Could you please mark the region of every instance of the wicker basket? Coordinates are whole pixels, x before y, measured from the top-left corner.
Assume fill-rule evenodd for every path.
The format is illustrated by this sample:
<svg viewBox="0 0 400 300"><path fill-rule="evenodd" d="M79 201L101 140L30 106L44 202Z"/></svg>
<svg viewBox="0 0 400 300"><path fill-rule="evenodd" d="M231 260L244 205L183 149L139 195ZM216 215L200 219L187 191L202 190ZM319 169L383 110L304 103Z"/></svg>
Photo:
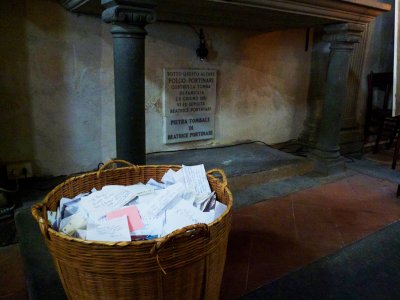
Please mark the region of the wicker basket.
<svg viewBox="0 0 400 300"><path fill-rule="evenodd" d="M218 200L227 205L227 211L211 224L196 224L175 231L164 237L149 241L117 242L86 241L61 234L48 226L47 217L47 210L56 210L60 199L64 197L73 197L80 193L90 191L94 186L97 190L109 184L130 185L140 182L146 182L151 178L160 181L164 173L170 168L178 170L180 166L149 165L135 166L130 164L126 167L106 170L106 166L111 163L124 161L111 161L98 171L71 178L54 188L43 201L32 206L32 213L37 222L44 237L65 290L69 299L186 299L218 299L224 266L232 213L232 195L227 186L226 177L222 170L214 169L207 172L207 177L212 190L216 193ZM213 177L213 173L219 173L221 178Z"/></svg>

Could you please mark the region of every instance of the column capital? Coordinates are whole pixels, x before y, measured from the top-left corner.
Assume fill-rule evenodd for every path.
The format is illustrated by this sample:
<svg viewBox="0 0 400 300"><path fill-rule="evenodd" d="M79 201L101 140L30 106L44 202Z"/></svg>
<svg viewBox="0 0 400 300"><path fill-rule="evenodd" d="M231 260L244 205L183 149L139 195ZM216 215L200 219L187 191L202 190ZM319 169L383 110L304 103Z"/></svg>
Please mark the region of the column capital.
<svg viewBox="0 0 400 300"><path fill-rule="evenodd" d="M331 48L335 49L338 48L342 48L352 50L355 43L359 43L362 37L362 33L365 29L365 26L363 25L351 23L340 23L338 24L333 24L324 26L324 33L323 40L331 43Z"/></svg>
<svg viewBox="0 0 400 300"><path fill-rule="evenodd" d="M154 7L156 6L156 2L151 0L102 0L102 5L106 7L102 14L102 20L107 23L111 23L115 25L124 26L133 26L142 28L148 24L155 22L156 18Z"/></svg>

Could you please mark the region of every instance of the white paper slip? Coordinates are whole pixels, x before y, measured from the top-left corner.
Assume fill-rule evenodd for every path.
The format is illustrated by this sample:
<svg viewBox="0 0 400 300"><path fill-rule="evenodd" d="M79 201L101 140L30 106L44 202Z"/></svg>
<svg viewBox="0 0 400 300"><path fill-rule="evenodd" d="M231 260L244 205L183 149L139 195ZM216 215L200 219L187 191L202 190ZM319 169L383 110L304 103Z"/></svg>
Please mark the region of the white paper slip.
<svg viewBox="0 0 400 300"><path fill-rule="evenodd" d="M81 200L81 206L88 212L91 219L95 220L100 218L109 212L115 209L122 207L136 197L136 192L119 186L109 186L102 189L103 190L98 191L87 196Z"/></svg>
<svg viewBox="0 0 400 300"><path fill-rule="evenodd" d="M197 194L207 194L211 193L211 191L207 178L204 166L202 163L201 165L191 166L182 166L183 177L184 177L186 187L189 191L193 191Z"/></svg>
<svg viewBox="0 0 400 300"><path fill-rule="evenodd" d="M61 218L65 218L64 213L65 205L70 202L74 201L74 200L69 198L63 197L60 200L59 205L61 213Z"/></svg>
<svg viewBox="0 0 400 300"><path fill-rule="evenodd" d="M134 231L130 234L137 235L144 235L157 236L161 236L163 231L165 220L165 214L156 218L146 219L142 219L144 226L143 228Z"/></svg>
<svg viewBox="0 0 400 300"><path fill-rule="evenodd" d="M197 195L194 200L193 205L199 209L199 210L207 212L214 209L216 200L215 192L211 192L213 193L201 195Z"/></svg>
<svg viewBox="0 0 400 300"><path fill-rule="evenodd" d="M179 170L175 172L174 170L170 169L164 174L164 175L161 180L166 186L172 185L173 184L180 183L184 184L185 181L184 180L182 169Z"/></svg>
<svg viewBox="0 0 400 300"><path fill-rule="evenodd" d="M60 232L61 232L68 235L74 235L75 232L79 229L83 229L86 227L87 221L85 217L79 214L76 214L61 220L60 227Z"/></svg>
<svg viewBox="0 0 400 300"><path fill-rule="evenodd" d="M70 216L78 212L80 207L79 201L80 202L82 198L76 198L78 199L73 198L76 199L65 203L64 204L62 207L61 212L62 218L65 218Z"/></svg>
<svg viewBox="0 0 400 300"><path fill-rule="evenodd" d="M180 169L173 174L175 182L176 183L180 183L185 184L185 180L184 176L183 171L184 170Z"/></svg>
<svg viewBox="0 0 400 300"><path fill-rule="evenodd" d="M60 207L58 207L56 213L56 217L55 228L53 229L58 230L59 230L61 219L61 211Z"/></svg>
<svg viewBox="0 0 400 300"><path fill-rule="evenodd" d="M215 213L214 220L216 220L218 218L226 211L227 207L226 205L218 201L216 201L215 208Z"/></svg>
<svg viewBox="0 0 400 300"><path fill-rule="evenodd" d="M75 232L74 237L75 237L85 240L86 238L86 230L79 229Z"/></svg>
<svg viewBox="0 0 400 300"><path fill-rule="evenodd" d="M60 199L59 205L62 209L64 205L69 202L70 202L74 200L69 198L63 197Z"/></svg>
<svg viewBox="0 0 400 300"><path fill-rule="evenodd" d="M137 198L132 202L129 203L129 205L133 204L134 205L143 204L143 203L145 204L149 202L154 201L154 199L158 197L159 194L164 192L164 189L158 189L160 190L155 190L154 193L150 194L142 195Z"/></svg>
<svg viewBox="0 0 400 300"><path fill-rule="evenodd" d="M150 194L154 192L154 187L146 185L145 185L142 183L138 183L134 185L129 185L125 186L121 185L112 185L104 186L102 190L110 190L108 189L114 190L119 188L120 189L126 189L132 192L136 193L136 196L144 195L146 194Z"/></svg>
<svg viewBox="0 0 400 300"><path fill-rule="evenodd" d="M90 194L91 192L87 192L85 193L81 193L77 195L72 199L75 200L76 200L86 196ZM93 190L96 191L96 189L93 189L92 191L93 193Z"/></svg>
<svg viewBox="0 0 400 300"><path fill-rule="evenodd" d="M164 184L174 184L175 182L175 180L174 175L175 171L171 169L169 169L163 176L161 180Z"/></svg>
<svg viewBox="0 0 400 300"><path fill-rule="evenodd" d="M169 186L163 190L158 190L154 197L148 198L148 201L141 201L139 196L139 200L136 204L139 210L140 214L142 218L153 218L158 216L162 214L164 210L174 205L182 199L186 192L184 184L177 183Z"/></svg>
<svg viewBox="0 0 400 300"><path fill-rule="evenodd" d="M152 186L155 190L162 189L163 189L167 186L163 183L157 182L157 181L151 178L146 184L148 186Z"/></svg>
<svg viewBox="0 0 400 300"><path fill-rule="evenodd" d="M57 223L57 212L55 211L47 211L48 221L53 229L56 227Z"/></svg>
<svg viewBox="0 0 400 300"><path fill-rule="evenodd" d="M86 234L86 238L87 240L116 242L121 241L131 241L131 237L130 235L127 217L123 215L123 217L110 220L100 224L88 224Z"/></svg>
<svg viewBox="0 0 400 300"><path fill-rule="evenodd" d="M195 224L199 223L203 223L208 224L214 220L214 212L202 212L186 201L181 201L171 209L166 211L166 221L164 227L163 235L167 235L175 230L182 228L186 226Z"/></svg>

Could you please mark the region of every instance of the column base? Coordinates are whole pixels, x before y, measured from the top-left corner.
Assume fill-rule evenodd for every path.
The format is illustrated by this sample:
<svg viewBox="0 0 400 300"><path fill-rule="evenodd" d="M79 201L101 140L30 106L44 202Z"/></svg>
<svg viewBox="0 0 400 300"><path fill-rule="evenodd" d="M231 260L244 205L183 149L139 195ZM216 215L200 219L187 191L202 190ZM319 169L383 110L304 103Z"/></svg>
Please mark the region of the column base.
<svg viewBox="0 0 400 300"><path fill-rule="evenodd" d="M346 169L345 163L345 159L336 152L335 153L322 151L323 150L313 149L310 153L308 157L314 160L314 169L315 171L324 175L330 175L344 172Z"/></svg>
<svg viewBox="0 0 400 300"><path fill-rule="evenodd" d="M364 144L364 135L360 128L355 128L351 129L342 129L340 133L340 153L343 155L347 154L362 153Z"/></svg>

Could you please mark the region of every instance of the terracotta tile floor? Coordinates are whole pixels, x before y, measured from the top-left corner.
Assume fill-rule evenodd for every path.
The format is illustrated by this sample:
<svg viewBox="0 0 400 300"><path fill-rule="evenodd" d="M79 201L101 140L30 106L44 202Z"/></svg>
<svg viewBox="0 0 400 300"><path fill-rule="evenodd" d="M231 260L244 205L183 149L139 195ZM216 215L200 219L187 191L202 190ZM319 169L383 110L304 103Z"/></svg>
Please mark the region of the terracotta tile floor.
<svg viewBox="0 0 400 300"><path fill-rule="evenodd" d="M239 209L234 212L221 295L221 299L233 299L276 279L315 260L335 251L352 242L362 238L395 221L400 219L400 201L396 197L397 186L393 183L364 175L355 175L338 181L302 191L283 197L273 199ZM26 299L26 291L18 245L0 248L0 299Z"/></svg>
<svg viewBox="0 0 400 300"><path fill-rule="evenodd" d="M285 197L276 198L236 210L234 215L221 294L221 299L233 299L274 280L315 260L334 252L346 245L362 238L395 221L400 219L400 201L396 197L397 186L390 182L363 175L356 175L328 184L298 192Z"/></svg>

